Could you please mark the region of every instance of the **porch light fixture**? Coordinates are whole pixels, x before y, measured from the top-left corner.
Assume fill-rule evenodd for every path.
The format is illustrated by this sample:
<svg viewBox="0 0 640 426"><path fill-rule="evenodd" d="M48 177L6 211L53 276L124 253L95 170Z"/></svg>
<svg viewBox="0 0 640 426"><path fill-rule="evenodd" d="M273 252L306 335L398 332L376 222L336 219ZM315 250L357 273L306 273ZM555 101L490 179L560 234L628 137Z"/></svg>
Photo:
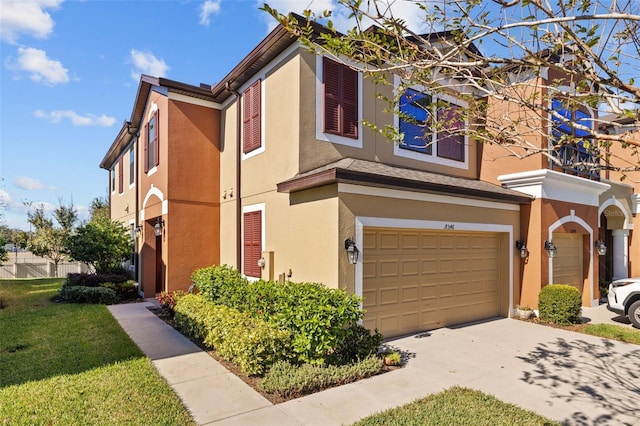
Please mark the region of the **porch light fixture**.
<svg viewBox="0 0 640 426"><path fill-rule="evenodd" d="M607 247L603 241L602 240L598 240L595 242L595 246L597 251L600 256L602 256L606 255L607 251Z"/></svg>
<svg viewBox="0 0 640 426"><path fill-rule="evenodd" d="M347 238L345 241L345 249L347 253L348 260L350 264L356 264L358 259L359 253L359 251L355 243L351 238Z"/></svg>
<svg viewBox="0 0 640 426"><path fill-rule="evenodd" d="M162 218L158 218L155 225L154 226L154 233L156 237L158 237L162 235L165 222L164 221Z"/></svg>
<svg viewBox="0 0 640 426"><path fill-rule="evenodd" d="M525 259L528 255L528 251L526 246L526 242L522 240L518 240L515 242L515 246L519 253L520 258Z"/></svg>
<svg viewBox="0 0 640 426"><path fill-rule="evenodd" d="M143 227L140 225L139 225L134 228L134 234L136 238L141 236Z"/></svg>
<svg viewBox="0 0 640 426"><path fill-rule="evenodd" d="M549 258L553 258L556 256L557 250L556 246L550 241L545 241L544 245L544 249L546 250L549 257Z"/></svg>

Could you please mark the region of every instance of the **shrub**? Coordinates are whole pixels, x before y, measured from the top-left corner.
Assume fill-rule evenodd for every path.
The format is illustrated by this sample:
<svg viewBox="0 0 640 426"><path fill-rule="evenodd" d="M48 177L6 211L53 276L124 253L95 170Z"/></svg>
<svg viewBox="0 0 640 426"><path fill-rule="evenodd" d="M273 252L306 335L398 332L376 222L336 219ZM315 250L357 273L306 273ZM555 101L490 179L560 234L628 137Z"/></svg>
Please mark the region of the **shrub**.
<svg viewBox="0 0 640 426"><path fill-rule="evenodd" d="M330 358L329 362L335 364L344 364L362 360L376 353L384 337L376 330L372 334L370 330L358 324L357 324L347 329L346 329L334 352Z"/></svg>
<svg viewBox="0 0 640 426"><path fill-rule="evenodd" d="M105 283L113 283L118 284L123 283L129 280L126 274L101 274L79 273L69 273L63 285L63 286L75 286L98 287Z"/></svg>
<svg viewBox="0 0 640 426"><path fill-rule="evenodd" d="M66 286L62 288L60 295L62 299L68 302L73 303L109 304L117 303L118 298L115 291L109 288L101 287L69 286Z"/></svg>
<svg viewBox="0 0 640 426"><path fill-rule="evenodd" d="M248 281L244 278L240 272L227 265L217 265L212 267L201 268L197 270L191 275L191 279L200 293L210 300L218 304L228 304L220 301L221 298L224 299L231 297L237 287L247 285Z"/></svg>
<svg viewBox="0 0 640 426"><path fill-rule="evenodd" d="M274 364L264 378L258 382L257 387L262 391L279 395L285 397L296 396L313 392L318 389L350 383L379 373L383 366L382 360L375 356L370 356L358 362L341 366L316 366L308 364L296 366L286 361L280 361Z"/></svg>
<svg viewBox="0 0 640 426"><path fill-rule="evenodd" d="M539 317L541 321L562 325L575 324L581 323L581 295L578 289L568 285L555 284L544 287L539 294Z"/></svg>
<svg viewBox="0 0 640 426"><path fill-rule="evenodd" d="M276 361L287 358L290 351L288 344L290 337L289 332L281 329L258 318L254 318L233 308L214 304L200 295L187 295L178 299L175 308L175 324L177 328L202 340L207 346L215 349L221 357L235 363L245 374L254 375L261 374Z"/></svg>
<svg viewBox="0 0 640 426"><path fill-rule="evenodd" d="M163 291L156 296L156 300L164 306L162 307L172 312L173 312L176 304L179 299L187 294L185 291L180 290L176 290L171 292Z"/></svg>
<svg viewBox="0 0 640 426"><path fill-rule="evenodd" d="M360 307L360 298L354 295L348 295L344 290L332 289L317 283L280 283L260 280L250 283L231 267L225 265L199 269L191 277L200 292L215 303L231 307L257 318L263 319L289 331L292 336L292 350L299 361L320 365L329 362L350 362L357 359L361 359L373 352L371 348L378 340L365 336L360 329L352 329L364 315Z"/></svg>

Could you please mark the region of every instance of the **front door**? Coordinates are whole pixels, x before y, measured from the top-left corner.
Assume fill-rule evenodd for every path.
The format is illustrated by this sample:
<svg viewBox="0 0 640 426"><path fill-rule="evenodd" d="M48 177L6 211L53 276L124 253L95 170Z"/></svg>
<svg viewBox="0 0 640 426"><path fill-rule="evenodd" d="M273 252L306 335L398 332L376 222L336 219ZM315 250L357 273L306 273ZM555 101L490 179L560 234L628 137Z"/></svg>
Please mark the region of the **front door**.
<svg viewBox="0 0 640 426"><path fill-rule="evenodd" d="M156 265L155 269L156 285L156 293L159 293L165 290L164 281L164 265L162 257L162 236L156 236L155 244L156 252Z"/></svg>

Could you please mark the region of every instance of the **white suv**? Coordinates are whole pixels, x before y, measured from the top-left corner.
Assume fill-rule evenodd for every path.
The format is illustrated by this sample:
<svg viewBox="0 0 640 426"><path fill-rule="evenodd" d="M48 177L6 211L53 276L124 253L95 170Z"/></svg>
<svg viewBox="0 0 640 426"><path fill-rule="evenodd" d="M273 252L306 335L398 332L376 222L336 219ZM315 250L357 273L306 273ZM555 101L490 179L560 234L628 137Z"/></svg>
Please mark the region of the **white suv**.
<svg viewBox="0 0 640 426"><path fill-rule="evenodd" d="M630 321L636 328L640 328L640 277L636 278L630 278L620 279L612 282L609 287L607 308L611 311L623 316L628 317Z"/></svg>

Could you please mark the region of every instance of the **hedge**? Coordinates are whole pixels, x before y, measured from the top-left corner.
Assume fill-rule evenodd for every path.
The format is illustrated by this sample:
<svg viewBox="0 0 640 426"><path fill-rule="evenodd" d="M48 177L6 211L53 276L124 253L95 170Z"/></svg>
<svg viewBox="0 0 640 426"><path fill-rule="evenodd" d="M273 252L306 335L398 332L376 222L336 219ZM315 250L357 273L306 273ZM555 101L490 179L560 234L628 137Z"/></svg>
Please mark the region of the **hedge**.
<svg viewBox="0 0 640 426"><path fill-rule="evenodd" d="M116 303L118 299L116 292L111 289L103 287L68 286L64 286L61 290L60 297L64 300L71 303L107 304L107 305Z"/></svg>
<svg viewBox="0 0 640 426"><path fill-rule="evenodd" d="M285 360L290 356L291 350L289 346L290 333L258 318L252 317L233 308L217 305L200 295L189 294L178 299L174 309L175 313L174 319L176 328L184 332L202 340L205 345L215 350L223 358L236 364L247 375L258 375L263 373L274 363L279 360Z"/></svg>

